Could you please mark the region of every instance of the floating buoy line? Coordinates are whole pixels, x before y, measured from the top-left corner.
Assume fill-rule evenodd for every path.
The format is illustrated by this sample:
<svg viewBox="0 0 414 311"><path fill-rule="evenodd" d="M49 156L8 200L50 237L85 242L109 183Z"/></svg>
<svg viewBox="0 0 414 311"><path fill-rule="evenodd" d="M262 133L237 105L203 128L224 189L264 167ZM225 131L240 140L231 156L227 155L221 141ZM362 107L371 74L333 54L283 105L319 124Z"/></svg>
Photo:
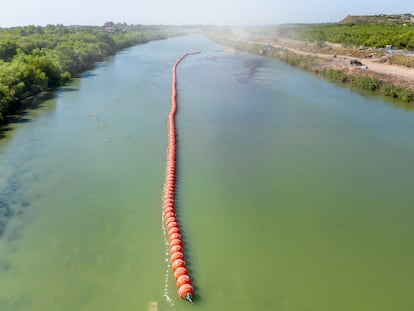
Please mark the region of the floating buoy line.
<svg viewBox="0 0 414 311"><path fill-rule="evenodd" d="M176 140L175 117L177 109L176 71L178 64L187 56L200 53L201 52L191 52L183 55L177 60L173 66L172 73L172 84L171 109L168 118L168 144L167 163L164 187L163 204L163 216L168 242L171 264L178 291L179 296L187 301L192 302L194 297L194 290L185 261L183 243L180 228L176 214L174 200L175 202L176 176Z"/></svg>

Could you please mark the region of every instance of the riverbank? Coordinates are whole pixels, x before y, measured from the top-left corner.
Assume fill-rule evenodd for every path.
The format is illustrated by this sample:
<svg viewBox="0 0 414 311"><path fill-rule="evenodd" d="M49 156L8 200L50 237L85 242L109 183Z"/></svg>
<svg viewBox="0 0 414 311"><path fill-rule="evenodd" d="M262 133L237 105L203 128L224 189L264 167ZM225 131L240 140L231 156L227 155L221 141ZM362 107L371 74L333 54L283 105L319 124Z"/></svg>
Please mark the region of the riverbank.
<svg viewBox="0 0 414 311"><path fill-rule="evenodd" d="M174 36L182 32L177 29L170 30L164 26L147 26L107 23L103 26L75 26L49 25L45 27L28 26L0 29L0 124L5 124L17 112L25 108L25 102L32 97L45 91L50 91L65 84L82 73L95 67L95 64L116 53L128 47Z"/></svg>
<svg viewBox="0 0 414 311"><path fill-rule="evenodd" d="M400 65L396 65L391 62L389 57L385 56L381 53L369 53L351 48L344 48L339 45L325 43L321 44L304 41L280 38L269 41L252 40L237 40L213 35L211 38L222 44L230 46L240 50L255 54L277 59L299 68L316 74L334 82L345 84L358 89L368 90L374 94L378 94L395 100L402 106L406 108L414 109L414 68Z"/></svg>
<svg viewBox="0 0 414 311"><path fill-rule="evenodd" d="M392 56L368 50L349 48L344 48L337 44L324 43L321 47L317 44L310 42L280 38L269 44L274 48L285 49L299 55L310 56L317 56L320 60L314 67L353 71L357 71L354 73L349 73L352 75L361 76L359 69L363 69L363 75L378 78L388 83L392 83L399 87L414 90L414 67L404 66L392 63ZM353 65L351 61L359 61L362 65ZM414 57L411 57L411 61L414 65ZM411 63L406 62L408 66Z"/></svg>

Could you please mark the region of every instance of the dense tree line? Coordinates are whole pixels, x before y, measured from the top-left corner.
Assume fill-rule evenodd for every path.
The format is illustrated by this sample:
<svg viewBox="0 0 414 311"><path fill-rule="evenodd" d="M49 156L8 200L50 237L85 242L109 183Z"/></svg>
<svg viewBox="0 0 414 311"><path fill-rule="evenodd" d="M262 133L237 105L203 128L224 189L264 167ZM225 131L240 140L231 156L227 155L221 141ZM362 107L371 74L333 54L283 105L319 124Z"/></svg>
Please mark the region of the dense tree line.
<svg viewBox="0 0 414 311"><path fill-rule="evenodd" d="M91 68L98 62L122 49L152 40L165 38L174 34L162 26L152 26L132 25L108 22L103 27L95 26L75 26L49 25L44 27L36 26L31 26L7 28L0 28L0 123L4 122L6 117L20 108L23 100L44 90L60 86L69 81L71 77Z"/></svg>

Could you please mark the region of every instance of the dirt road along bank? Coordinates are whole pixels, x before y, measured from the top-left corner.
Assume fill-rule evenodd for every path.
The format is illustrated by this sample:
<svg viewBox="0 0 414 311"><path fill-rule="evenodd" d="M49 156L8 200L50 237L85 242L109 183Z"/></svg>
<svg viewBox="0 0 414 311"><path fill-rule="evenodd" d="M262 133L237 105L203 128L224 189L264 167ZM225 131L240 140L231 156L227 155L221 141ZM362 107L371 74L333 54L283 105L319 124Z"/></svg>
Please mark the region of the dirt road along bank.
<svg viewBox="0 0 414 311"><path fill-rule="evenodd" d="M414 91L414 68L395 65L389 63L386 56L373 53L367 54L367 57L362 57L358 58L351 55L355 53L353 48L346 49L334 44L328 44L329 48L318 48L316 44L302 41L287 39L278 39L271 43L258 42L253 43L268 45L272 47L285 49L298 55L303 55L314 56L319 58L312 69L312 71L317 71L328 68L338 70L342 70L353 76L364 76L378 79L383 82L392 84L396 86ZM355 60L360 61L363 66L355 66L350 63ZM343 52L340 54L336 53L337 50Z"/></svg>

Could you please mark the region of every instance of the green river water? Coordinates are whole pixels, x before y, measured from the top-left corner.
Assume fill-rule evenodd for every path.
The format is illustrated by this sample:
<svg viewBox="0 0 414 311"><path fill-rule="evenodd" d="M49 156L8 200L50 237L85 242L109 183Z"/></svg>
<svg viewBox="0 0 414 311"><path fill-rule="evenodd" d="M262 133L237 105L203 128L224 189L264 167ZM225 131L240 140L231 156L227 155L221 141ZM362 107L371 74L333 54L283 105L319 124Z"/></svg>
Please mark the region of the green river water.
<svg viewBox="0 0 414 311"><path fill-rule="evenodd" d="M171 310L392 311L411 311L414 307L414 114L373 97L368 97L331 84L279 62L255 56L220 51L221 47L201 36L191 35L137 46L119 53L43 101L8 132L3 132L0 146L0 311ZM162 198L167 146L167 118L170 108L171 66L182 53L201 49L201 54L187 57L178 67L178 164L177 207L185 239L186 255L197 294L193 305L179 299L168 265L162 227Z"/></svg>

